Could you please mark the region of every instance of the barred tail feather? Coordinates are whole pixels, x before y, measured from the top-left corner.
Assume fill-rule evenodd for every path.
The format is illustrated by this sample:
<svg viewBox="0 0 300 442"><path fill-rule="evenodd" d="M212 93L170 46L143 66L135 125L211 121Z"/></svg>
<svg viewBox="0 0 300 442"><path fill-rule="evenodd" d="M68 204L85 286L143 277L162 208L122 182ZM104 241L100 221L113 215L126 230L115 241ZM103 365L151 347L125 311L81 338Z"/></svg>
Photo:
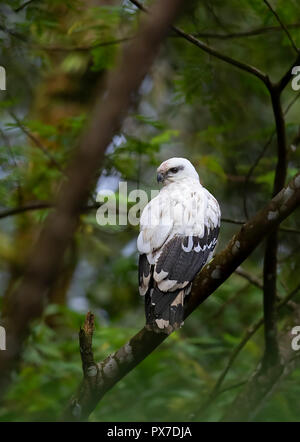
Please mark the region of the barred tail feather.
<svg viewBox="0 0 300 442"><path fill-rule="evenodd" d="M146 322L146 326L150 329L158 333L164 333L169 334L178 329L183 325L184 311L184 306L187 300L188 294L190 291L190 285L182 289L171 292L163 292L156 286L149 291L146 295L145 304Z"/></svg>

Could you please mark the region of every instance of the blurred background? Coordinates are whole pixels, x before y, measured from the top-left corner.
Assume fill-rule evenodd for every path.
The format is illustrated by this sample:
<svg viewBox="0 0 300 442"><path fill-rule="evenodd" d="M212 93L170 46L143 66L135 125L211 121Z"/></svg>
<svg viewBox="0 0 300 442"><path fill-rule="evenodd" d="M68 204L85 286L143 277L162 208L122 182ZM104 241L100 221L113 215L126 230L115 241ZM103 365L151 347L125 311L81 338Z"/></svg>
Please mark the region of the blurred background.
<svg viewBox="0 0 300 442"><path fill-rule="evenodd" d="M98 83L114 65L117 54L125 43L134 37L141 12L129 1L107 0L65 1L49 0L11 1L0 3L0 65L6 68L6 90L0 92L0 317L5 314L7 300L20 281L29 252L54 201L67 164L77 146L79 137L90 115ZM130 111L119 134L115 136L106 153L105 164L89 202L92 207L99 191L110 190L117 192L120 181L126 181L130 190L138 188L149 192L156 188L156 168L164 159L180 155L191 160L199 173L201 181L220 203L223 219L218 247L219 252L239 228L239 224L256 213L271 198L276 161L276 140L274 119L268 90L257 78L209 55L171 32L139 91L139 106ZM56 420L82 377L78 340L78 331L88 309L96 314L94 345L95 357L100 360L122 345L144 325L143 299L138 295L136 241L138 226L98 226L95 207L82 213L79 228L66 254L60 276L50 293L42 317L32 324L19 368L13 375L13 381L0 408L0 420L20 421ZM213 401L203 407L233 352L251 326L262 317L262 270L264 249L262 244L244 263L241 271L232 275L185 323L184 327L173 335L107 394L91 416L93 421L219 421L256 366L263 354L263 327L259 328L238 354ZM190 1L177 25L227 55L255 66L268 74L273 81L278 80L293 62L295 55L286 34L262 0L228 0ZM298 210L287 219L280 234L278 277L278 297L282 298L299 284L300 231ZM257 421L299 421L300 370L298 368L285 380L256 416ZM288 148L288 180L299 170L300 103L296 92L288 85L281 99L285 113ZM273 0L273 5L295 41L300 47L300 4L296 1ZM288 305L279 311L279 329L289 316ZM300 294L295 294L294 302L300 301Z"/></svg>

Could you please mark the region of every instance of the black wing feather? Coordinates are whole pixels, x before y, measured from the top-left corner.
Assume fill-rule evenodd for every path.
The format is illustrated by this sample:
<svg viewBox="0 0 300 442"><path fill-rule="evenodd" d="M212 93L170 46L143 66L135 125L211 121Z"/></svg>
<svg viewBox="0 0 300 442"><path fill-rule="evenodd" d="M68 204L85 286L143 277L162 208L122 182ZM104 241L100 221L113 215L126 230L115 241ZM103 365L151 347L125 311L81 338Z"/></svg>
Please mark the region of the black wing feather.
<svg viewBox="0 0 300 442"><path fill-rule="evenodd" d="M146 254L141 255L139 261L139 284L145 295L145 304L146 322L153 328L157 327L157 320L165 320L166 324L161 331L170 332L181 325L184 313L184 308L190 288L192 282L196 275L205 264L216 245L219 231L219 227L208 230L206 227L202 238L195 236L189 237L181 235L177 235L165 243L159 257L154 265L149 264ZM163 281L167 282L170 280L174 281L175 286L167 291L160 288L161 282L156 280L161 271L166 272ZM181 284L186 283L183 287L176 287L176 283Z"/></svg>

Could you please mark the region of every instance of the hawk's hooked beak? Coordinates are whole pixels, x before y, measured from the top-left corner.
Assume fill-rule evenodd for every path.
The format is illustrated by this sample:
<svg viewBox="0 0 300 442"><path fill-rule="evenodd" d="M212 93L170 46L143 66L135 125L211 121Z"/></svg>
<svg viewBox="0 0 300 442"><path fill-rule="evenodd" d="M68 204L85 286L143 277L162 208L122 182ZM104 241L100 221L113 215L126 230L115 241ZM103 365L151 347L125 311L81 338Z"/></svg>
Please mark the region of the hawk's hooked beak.
<svg viewBox="0 0 300 442"><path fill-rule="evenodd" d="M161 173L157 173L157 181L158 183L163 182L165 178L163 174Z"/></svg>

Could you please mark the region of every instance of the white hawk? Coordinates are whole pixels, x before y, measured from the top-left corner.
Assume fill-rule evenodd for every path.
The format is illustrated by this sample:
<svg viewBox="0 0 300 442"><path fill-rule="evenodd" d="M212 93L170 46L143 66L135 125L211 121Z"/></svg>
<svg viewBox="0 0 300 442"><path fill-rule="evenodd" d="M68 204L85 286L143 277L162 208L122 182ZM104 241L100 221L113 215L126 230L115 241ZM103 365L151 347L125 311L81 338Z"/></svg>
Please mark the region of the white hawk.
<svg viewBox="0 0 300 442"><path fill-rule="evenodd" d="M161 164L157 170L157 180L164 185L158 195L145 206L140 219L140 232L137 242L139 254L139 290L141 295L145 297L146 325L153 330L169 334L183 324L184 306L191 290L192 283L196 275L212 256L216 245L220 226L220 209L217 201L200 183L198 174L192 164L186 158L171 158Z"/></svg>

